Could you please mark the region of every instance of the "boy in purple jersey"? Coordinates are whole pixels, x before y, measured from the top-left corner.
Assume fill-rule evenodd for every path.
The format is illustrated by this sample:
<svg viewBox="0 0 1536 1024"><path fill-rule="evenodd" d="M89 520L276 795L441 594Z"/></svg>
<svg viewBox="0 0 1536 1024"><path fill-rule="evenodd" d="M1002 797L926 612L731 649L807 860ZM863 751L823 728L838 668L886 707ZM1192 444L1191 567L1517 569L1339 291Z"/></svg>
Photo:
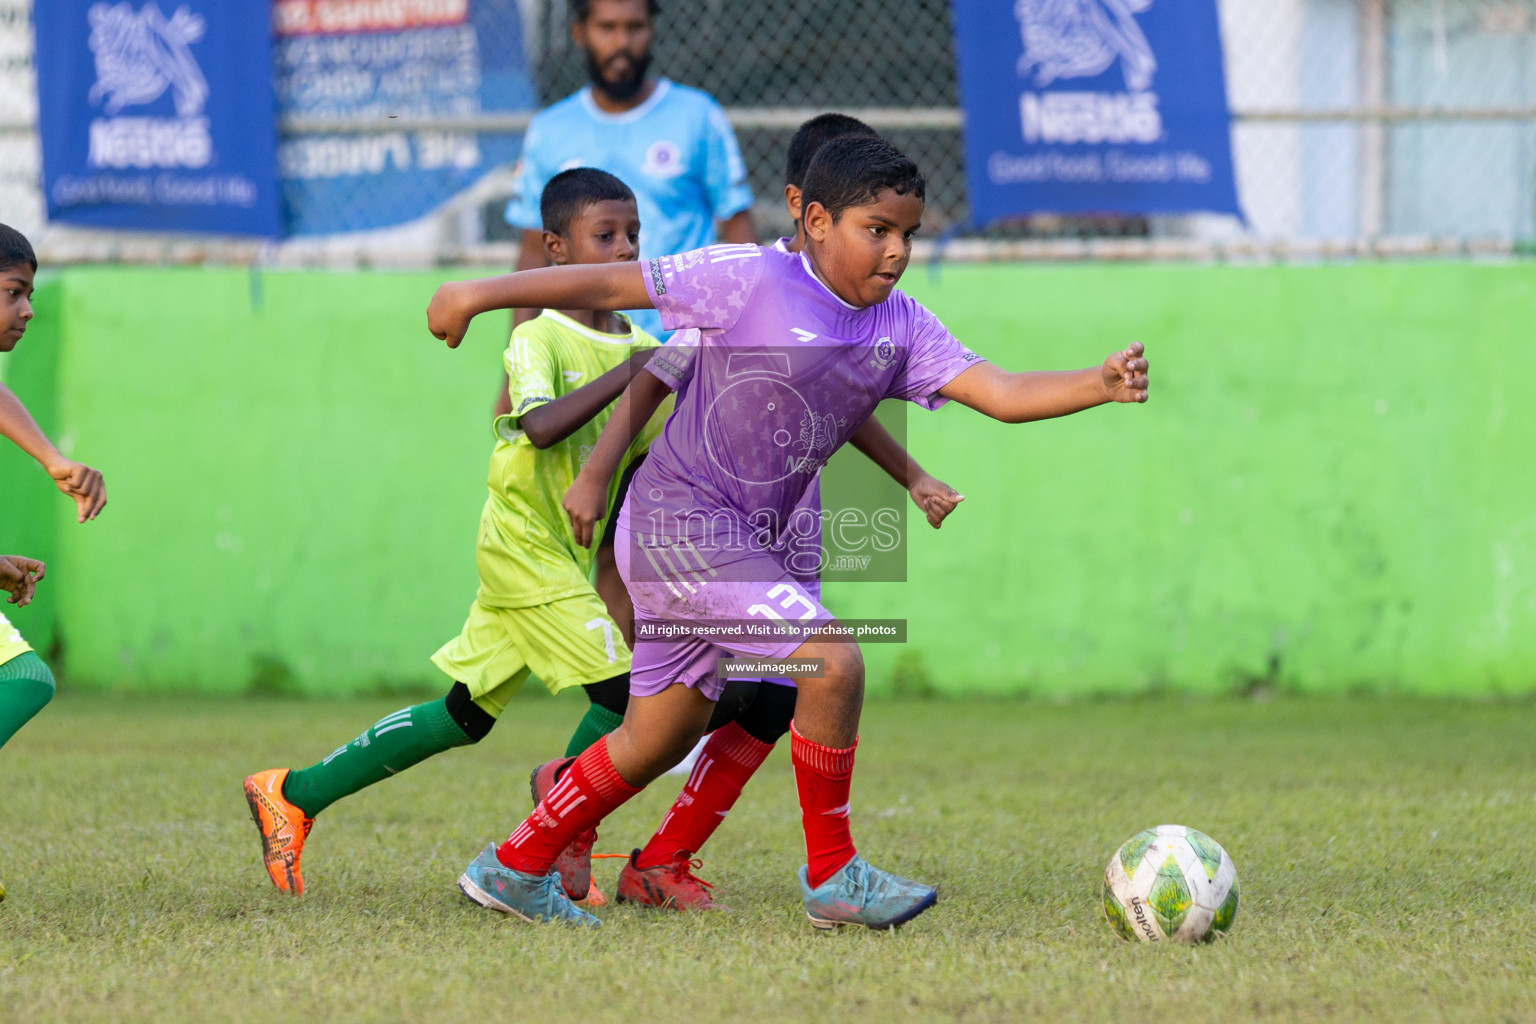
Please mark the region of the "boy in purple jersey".
<svg viewBox="0 0 1536 1024"><path fill-rule="evenodd" d="M675 910L706 910L714 908L713 886L693 873L702 863L697 856L739 799L744 788L781 738L788 734L796 703L793 681L783 678L762 681L730 680L725 686L710 724L728 723L711 731L673 771L686 773L688 779L653 836L626 861L617 879L617 901ZM904 487L935 530L963 498L953 488L929 475L872 415L849 441ZM803 247L800 195L806 170L817 149L832 139L852 134L874 137L877 133L855 118L827 112L802 123L790 142L786 156L785 201L797 233L773 244L780 251L797 252ZM809 484L793 516L795 531L790 567L809 595L819 601L823 519L836 516L823 510L818 477ZM588 831L555 860L567 894L578 899L590 875L590 849L596 835ZM533 773L534 804L538 803L596 736L579 729L564 757L540 765ZM696 328L673 337L674 353L681 355L696 343ZM619 516L611 515L602 543L612 553ZM621 712L601 731L606 732L622 723ZM589 711L585 724L604 709Z"/></svg>
<svg viewBox="0 0 1536 1024"><path fill-rule="evenodd" d="M711 733L698 749L696 764L690 764L687 783L644 848L634 850L618 877L618 901L681 910L711 909L715 904L711 885L691 873L700 863L695 857L729 813L745 786L790 727L795 704L794 684L787 679L763 681L784 686L764 685L737 724ZM872 415L849 441L906 488L935 530L964 498L952 488L927 474ZM774 249L797 253L803 246L800 195L806 170L816 151L833 139L847 135L877 136L873 129L853 117L826 112L803 123L792 138L786 153L785 196L787 210L797 229L794 236L776 240ZM819 476L811 481L791 518L796 521L795 546L804 564L789 563L798 581L812 598L820 600L819 557L823 522L829 515L822 508ZM696 343L697 329L675 336L675 354ZM574 757L560 763L560 775ZM614 517L609 527L616 532L618 517ZM551 772L551 787L559 776Z"/></svg>
<svg viewBox="0 0 1536 1024"><path fill-rule="evenodd" d="M930 312L894 288L906 268L923 210L925 184L914 163L881 139L846 137L821 148L802 189L806 252L794 255L750 246L715 246L634 266L565 267L442 285L427 310L431 332L456 347L476 313L515 306L624 308L653 303L670 329L699 328L696 362L660 439L635 480L615 549L637 610L637 636L659 633L666 642L637 644L625 724L585 752L502 847L491 845L461 875L459 886L475 903L523 918L600 924L566 898L548 868L573 835L591 827L683 756L701 734L722 684L715 670L719 654L820 660L822 671L800 673L791 749L809 861L800 874L804 907L816 927L856 924L881 929L907 921L936 902L936 890L874 868L856 853L849 824L851 781L863 692L862 655L824 607L803 590L786 564L784 525L813 474L885 398L903 398L930 409L954 399L998 420L1016 423L1064 415L1109 402L1145 402L1148 366L1139 343L1113 354L1099 367L1063 373L1006 373L964 348ZM668 394L669 361L659 354L629 387L565 500L578 543L590 543L611 475L637 429Z"/></svg>

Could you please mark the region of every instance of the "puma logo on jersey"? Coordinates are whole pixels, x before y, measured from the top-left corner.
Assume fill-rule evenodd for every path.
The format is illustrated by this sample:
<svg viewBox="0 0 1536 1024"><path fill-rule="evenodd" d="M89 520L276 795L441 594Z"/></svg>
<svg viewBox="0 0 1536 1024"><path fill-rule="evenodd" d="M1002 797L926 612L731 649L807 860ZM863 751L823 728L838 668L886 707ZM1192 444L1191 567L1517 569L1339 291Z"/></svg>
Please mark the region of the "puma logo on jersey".
<svg viewBox="0 0 1536 1024"><path fill-rule="evenodd" d="M579 371L566 370L562 372L564 380L568 383L573 383L582 378L583 373Z"/></svg>

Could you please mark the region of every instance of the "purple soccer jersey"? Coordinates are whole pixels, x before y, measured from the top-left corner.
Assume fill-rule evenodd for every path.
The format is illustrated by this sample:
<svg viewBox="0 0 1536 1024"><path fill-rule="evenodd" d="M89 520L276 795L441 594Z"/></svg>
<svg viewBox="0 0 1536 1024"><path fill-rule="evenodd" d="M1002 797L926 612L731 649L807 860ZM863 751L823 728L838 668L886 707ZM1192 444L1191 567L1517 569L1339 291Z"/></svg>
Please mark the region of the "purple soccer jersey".
<svg viewBox="0 0 1536 1024"><path fill-rule="evenodd" d="M901 398L933 410L947 401L937 391L979 358L951 336L934 315L899 290L879 305L858 309L843 302L815 276L807 256L749 245L718 245L645 263L646 286L667 328L681 332L654 357L647 370L679 391L675 410L635 477L619 525L619 567L634 600L638 640L656 623L668 623L669 640L638 643L632 677L636 694L654 693L677 680L718 693L709 646L751 657L779 657L794 651L802 639L756 640L746 635L720 632L717 625L761 621L820 623L833 618L805 589L805 543L813 524L796 520L811 515L819 539L819 508L803 504L820 469L886 398Z"/></svg>

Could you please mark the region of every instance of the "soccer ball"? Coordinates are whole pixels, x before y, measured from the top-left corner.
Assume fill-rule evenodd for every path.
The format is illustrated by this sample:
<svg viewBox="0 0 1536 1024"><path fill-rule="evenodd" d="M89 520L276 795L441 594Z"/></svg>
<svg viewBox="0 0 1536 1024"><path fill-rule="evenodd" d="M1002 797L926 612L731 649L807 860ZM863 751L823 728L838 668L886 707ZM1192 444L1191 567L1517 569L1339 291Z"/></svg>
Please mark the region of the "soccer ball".
<svg viewBox="0 0 1536 1024"><path fill-rule="evenodd" d="M1177 825L1163 825L1137 833L1122 845L1107 866L1102 896L1108 922L1122 938L1154 942L1168 939L1185 942L1200 942L1229 931L1235 918L1239 899L1239 887L1234 862L1220 845L1200 831Z"/></svg>

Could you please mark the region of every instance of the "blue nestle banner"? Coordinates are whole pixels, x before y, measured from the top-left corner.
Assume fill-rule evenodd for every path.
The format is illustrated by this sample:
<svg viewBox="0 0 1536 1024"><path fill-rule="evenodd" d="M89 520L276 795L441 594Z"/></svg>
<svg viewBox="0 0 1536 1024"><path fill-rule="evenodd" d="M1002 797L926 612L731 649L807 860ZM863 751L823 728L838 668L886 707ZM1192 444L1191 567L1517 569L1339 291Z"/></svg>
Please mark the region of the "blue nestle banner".
<svg viewBox="0 0 1536 1024"><path fill-rule="evenodd" d="M376 0L278 0L273 9L276 85L280 112L312 122L333 119L373 121L385 131L309 133L287 137L280 148L279 164L288 234L298 235L375 229L417 219L473 184L496 166L513 162L522 147L520 134L486 135L450 130L387 130L391 121L462 118L485 112L522 112L538 105L526 59L518 0L415 0L387 3Z"/></svg>
<svg viewBox="0 0 1536 1024"><path fill-rule="evenodd" d="M97 227L274 236L280 228L275 162L276 141L271 87L270 12L267 3L248 0L177 0L174 6L97 0L39 0L34 9L40 126L47 211L51 220Z"/></svg>
<svg viewBox="0 0 1536 1024"><path fill-rule="evenodd" d="M1233 180L1229 124L1216 0L955 0L954 8L961 92L966 119L965 144L972 219L978 225L1035 212L1139 214L1194 211L1240 214Z"/></svg>

